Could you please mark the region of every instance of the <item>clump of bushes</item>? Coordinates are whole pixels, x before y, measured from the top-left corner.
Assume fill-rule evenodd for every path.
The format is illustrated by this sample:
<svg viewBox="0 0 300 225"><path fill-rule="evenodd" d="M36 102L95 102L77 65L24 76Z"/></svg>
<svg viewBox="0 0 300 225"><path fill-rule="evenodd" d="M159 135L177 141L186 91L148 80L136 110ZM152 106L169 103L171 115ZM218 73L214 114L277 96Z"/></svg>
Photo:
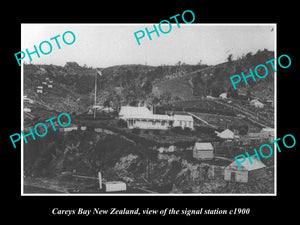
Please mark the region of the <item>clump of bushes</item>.
<svg viewBox="0 0 300 225"><path fill-rule="evenodd" d="M141 130L137 128L133 128L132 131L133 134L139 135L141 131L139 131Z"/></svg>
<svg viewBox="0 0 300 225"><path fill-rule="evenodd" d="M117 122L117 127L122 128L126 128L127 126L127 125L126 121L125 121L121 119L120 118Z"/></svg>

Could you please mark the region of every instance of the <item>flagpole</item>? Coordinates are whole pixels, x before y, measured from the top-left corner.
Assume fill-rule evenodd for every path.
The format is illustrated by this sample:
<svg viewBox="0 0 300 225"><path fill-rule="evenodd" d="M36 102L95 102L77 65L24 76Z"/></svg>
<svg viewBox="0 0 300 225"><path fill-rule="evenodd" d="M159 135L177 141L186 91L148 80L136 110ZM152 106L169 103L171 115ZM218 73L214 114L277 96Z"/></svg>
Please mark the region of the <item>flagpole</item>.
<svg viewBox="0 0 300 225"><path fill-rule="evenodd" d="M95 75L95 89L94 104L94 119L96 116L96 100L97 86L97 72Z"/></svg>

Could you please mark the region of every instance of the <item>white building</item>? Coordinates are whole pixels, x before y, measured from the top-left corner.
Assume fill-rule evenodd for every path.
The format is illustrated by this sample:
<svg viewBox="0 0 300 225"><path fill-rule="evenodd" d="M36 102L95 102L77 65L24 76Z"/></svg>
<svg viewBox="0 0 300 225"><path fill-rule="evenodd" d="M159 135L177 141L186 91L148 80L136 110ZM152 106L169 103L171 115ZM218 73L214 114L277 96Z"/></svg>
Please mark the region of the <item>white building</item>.
<svg viewBox="0 0 300 225"><path fill-rule="evenodd" d="M108 113L116 111L111 107L105 107L101 110Z"/></svg>
<svg viewBox="0 0 300 225"><path fill-rule="evenodd" d="M227 99L227 93L221 93L219 96L220 99Z"/></svg>
<svg viewBox="0 0 300 225"><path fill-rule="evenodd" d="M102 110L104 107L105 106L97 105L93 105L92 108L98 110Z"/></svg>
<svg viewBox="0 0 300 225"><path fill-rule="evenodd" d="M166 130L172 127L179 126L183 127L188 127L192 129L194 128L194 122L192 116L186 115L176 115L172 116L159 114L154 114L146 107L138 107L126 106L122 106L119 113L119 118L125 120L127 123L128 128L151 129Z"/></svg>
<svg viewBox="0 0 300 225"><path fill-rule="evenodd" d="M59 128L59 131L64 132L69 132L74 130L78 130L78 127L76 126L73 126L69 127L63 127Z"/></svg>
<svg viewBox="0 0 300 225"><path fill-rule="evenodd" d="M250 106L253 106L257 108L263 108L264 106L265 105L256 99L254 99L250 101Z"/></svg>
<svg viewBox="0 0 300 225"><path fill-rule="evenodd" d="M125 182L117 181L109 181L104 183L104 187L106 192L113 192L126 191L127 189L126 184Z"/></svg>
<svg viewBox="0 0 300 225"><path fill-rule="evenodd" d="M186 126L187 127L193 130L194 126L194 122L192 116L186 115L176 115L175 113L174 118L174 120L173 127L180 126L183 130Z"/></svg>
<svg viewBox="0 0 300 225"><path fill-rule="evenodd" d="M232 131L228 129L225 130L221 132L218 132L216 131L218 137L225 139L234 139L235 136L233 131Z"/></svg>
<svg viewBox="0 0 300 225"><path fill-rule="evenodd" d="M252 163L251 165L248 159L241 163L240 164L241 169L239 169L239 168L236 161L232 162L230 165L225 168L224 173L224 180L234 182L238 182L247 183L249 178L250 179L254 179L258 177L262 177L265 175L266 169L265 171L266 167L261 161L259 161L255 158L251 158Z"/></svg>
<svg viewBox="0 0 300 225"><path fill-rule="evenodd" d="M23 112L31 112L31 109L26 107L23 109Z"/></svg>
<svg viewBox="0 0 300 225"><path fill-rule="evenodd" d="M275 134L275 130L272 128L266 127L268 128L263 128L260 133L261 133L261 137L264 138L265 138L271 141L274 140Z"/></svg>
<svg viewBox="0 0 300 225"><path fill-rule="evenodd" d="M209 159L213 159L214 155L214 149L211 143L197 142L196 142L193 149L193 158L199 159L203 159L205 160Z"/></svg>
<svg viewBox="0 0 300 225"><path fill-rule="evenodd" d="M213 99L213 100L218 98L208 95L205 97L208 99Z"/></svg>
<svg viewBox="0 0 300 225"><path fill-rule="evenodd" d="M33 102L34 101L26 96L23 96L23 101L29 103L31 103L32 105Z"/></svg>

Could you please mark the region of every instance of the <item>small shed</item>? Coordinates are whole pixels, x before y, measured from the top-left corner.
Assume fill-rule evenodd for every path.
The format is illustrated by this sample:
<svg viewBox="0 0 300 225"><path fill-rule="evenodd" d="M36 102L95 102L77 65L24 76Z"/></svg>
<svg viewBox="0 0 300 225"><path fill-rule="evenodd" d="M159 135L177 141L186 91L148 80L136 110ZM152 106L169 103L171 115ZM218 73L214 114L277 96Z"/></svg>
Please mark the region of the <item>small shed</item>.
<svg viewBox="0 0 300 225"><path fill-rule="evenodd" d="M263 128L260 133L261 133L261 137L269 139L271 142L274 138L275 134L275 130L273 128L267 127L265 128Z"/></svg>
<svg viewBox="0 0 300 225"><path fill-rule="evenodd" d="M59 131L64 132L69 132L74 130L78 130L78 127L76 126L72 126L68 127L63 127L59 128Z"/></svg>
<svg viewBox="0 0 300 225"><path fill-rule="evenodd" d="M205 159L203 160L209 159L213 159L214 155L214 149L211 143L197 142L196 142L193 149L193 158L200 159Z"/></svg>
<svg viewBox="0 0 300 225"><path fill-rule="evenodd" d="M29 112L30 114L31 110L31 109L26 107L23 109L23 112Z"/></svg>
<svg viewBox="0 0 300 225"><path fill-rule="evenodd" d="M127 187L126 189L126 184L125 182L117 181L109 181L111 182L106 182L104 183L105 191L108 192L113 192L126 191Z"/></svg>
<svg viewBox="0 0 300 225"><path fill-rule="evenodd" d="M227 93L225 92L226 93L221 93L219 96L220 99L227 99Z"/></svg>
<svg viewBox="0 0 300 225"><path fill-rule="evenodd" d="M264 106L265 105L256 99L250 101L250 106L254 106L256 108L263 108Z"/></svg>
<svg viewBox="0 0 300 225"><path fill-rule="evenodd" d="M234 139L235 136L233 131L232 131L228 129L225 130L221 132L218 132L216 131L218 137L225 139Z"/></svg>
<svg viewBox="0 0 300 225"><path fill-rule="evenodd" d="M230 165L225 168L224 175L224 180L234 182L238 182L247 183L248 181L249 180L261 177L264 177L266 174L266 166L262 162L257 160L256 158L251 158L252 164L250 164L250 162L247 158L244 162L240 163L241 169L239 169L239 168L236 161L232 162Z"/></svg>
<svg viewBox="0 0 300 225"><path fill-rule="evenodd" d="M31 103L32 105L33 102L34 101L26 96L23 96L23 101L29 103Z"/></svg>

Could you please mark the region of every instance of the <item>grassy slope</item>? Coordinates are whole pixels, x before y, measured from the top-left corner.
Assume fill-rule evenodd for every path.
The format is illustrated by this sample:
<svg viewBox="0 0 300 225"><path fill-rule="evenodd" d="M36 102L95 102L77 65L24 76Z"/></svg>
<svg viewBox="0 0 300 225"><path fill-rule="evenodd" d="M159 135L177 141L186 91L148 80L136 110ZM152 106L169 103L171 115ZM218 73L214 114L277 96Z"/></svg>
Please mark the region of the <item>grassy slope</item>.
<svg viewBox="0 0 300 225"><path fill-rule="evenodd" d="M273 58L273 52L267 51L261 51L253 55L246 55L237 60L220 64L188 73L185 76L172 79L155 84L153 90L154 94L159 95L166 93L170 93L174 96L177 96L183 99L190 99L194 97L194 93L199 90L204 90L205 86L205 81L204 74L208 75L207 82L207 95L210 95L213 91L212 89L217 87L220 91L220 92L225 91L232 87L230 77L235 74L241 74L242 71L246 75L250 74L249 69L251 68L253 72L255 67L259 64L265 64L265 62ZM258 79L250 86L246 86L242 80L236 87L242 92L246 92L249 87L253 95L264 99L268 98L272 98L274 94L273 89L274 74L270 64L268 66L269 75L264 79ZM196 82L196 78L199 78L200 82ZM259 73L263 75L263 72Z"/></svg>

